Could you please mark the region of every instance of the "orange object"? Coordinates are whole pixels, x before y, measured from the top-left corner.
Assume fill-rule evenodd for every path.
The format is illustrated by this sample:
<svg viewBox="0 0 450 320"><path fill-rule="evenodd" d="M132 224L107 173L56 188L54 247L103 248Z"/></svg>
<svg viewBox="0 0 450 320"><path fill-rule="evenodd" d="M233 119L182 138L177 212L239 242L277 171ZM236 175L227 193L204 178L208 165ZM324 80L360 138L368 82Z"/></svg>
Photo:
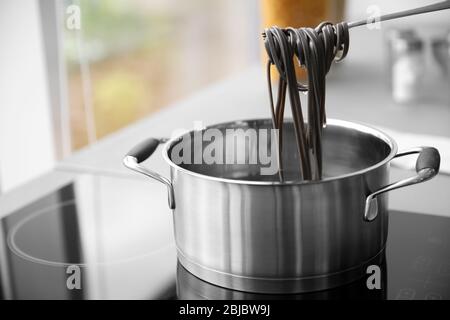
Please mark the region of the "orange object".
<svg viewBox="0 0 450 320"><path fill-rule="evenodd" d="M316 27L321 21L329 21L335 23L343 21L345 5L345 0L261 0L262 20L262 29L272 26L285 27ZM298 79L306 79L306 74L302 68L297 67L296 71ZM267 59L267 55L263 46L263 63L266 64ZM272 75L277 79L278 75L274 67L272 67Z"/></svg>

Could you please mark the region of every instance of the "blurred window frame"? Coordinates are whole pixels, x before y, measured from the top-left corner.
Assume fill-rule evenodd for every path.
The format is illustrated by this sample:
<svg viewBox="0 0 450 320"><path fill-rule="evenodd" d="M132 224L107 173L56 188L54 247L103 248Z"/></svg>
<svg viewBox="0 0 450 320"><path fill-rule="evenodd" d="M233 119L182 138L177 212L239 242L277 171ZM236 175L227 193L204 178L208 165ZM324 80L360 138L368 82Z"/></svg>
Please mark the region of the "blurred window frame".
<svg viewBox="0 0 450 320"><path fill-rule="evenodd" d="M63 47L64 21L65 17L61 13L65 14L65 10L63 10L64 2L56 0L39 0L39 12L41 19L41 26L45 60L45 67L47 72L49 101L52 115L52 120L55 143L55 154L56 160L60 160L70 155L72 151L71 140L71 132L68 96L67 73Z"/></svg>

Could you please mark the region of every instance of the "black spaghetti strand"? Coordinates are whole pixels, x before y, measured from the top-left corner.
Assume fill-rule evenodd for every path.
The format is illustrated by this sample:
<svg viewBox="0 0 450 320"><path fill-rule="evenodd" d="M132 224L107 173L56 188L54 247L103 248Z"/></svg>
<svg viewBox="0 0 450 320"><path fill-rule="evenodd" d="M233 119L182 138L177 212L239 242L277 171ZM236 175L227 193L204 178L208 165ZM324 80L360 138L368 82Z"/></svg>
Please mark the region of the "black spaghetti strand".
<svg viewBox="0 0 450 320"><path fill-rule="evenodd" d="M347 55L349 46L349 28L345 22L334 25L329 22L323 22L315 28L288 28L284 29L273 27L266 29L263 35L265 47L269 58L267 70L273 127L281 132L284 118L284 108L287 94L291 105L297 149L300 161L299 166L301 180L316 180L322 178L322 131L326 124L325 96L326 88L325 78L331 67L333 61L341 61ZM274 105L270 73L270 65L275 65L280 77L278 89L278 96ZM295 71L294 58L307 72L307 84L300 83L297 79ZM307 125L304 121L299 91L307 92ZM282 135L278 134L278 149L280 168L280 177L282 177L281 157L282 151Z"/></svg>

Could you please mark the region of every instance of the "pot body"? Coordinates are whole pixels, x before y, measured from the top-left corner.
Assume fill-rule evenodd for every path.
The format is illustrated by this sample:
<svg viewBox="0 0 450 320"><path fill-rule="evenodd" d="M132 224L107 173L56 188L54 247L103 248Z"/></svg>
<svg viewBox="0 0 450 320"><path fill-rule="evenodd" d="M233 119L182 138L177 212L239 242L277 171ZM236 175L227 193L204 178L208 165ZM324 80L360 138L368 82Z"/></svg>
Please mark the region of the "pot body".
<svg viewBox="0 0 450 320"><path fill-rule="evenodd" d="M172 175L176 205L174 213L175 238L180 261L186 269L201 278L218 285L244 291L265 292L299 292L324 289L342 284L362 276L367 265L377 263L376 256L381 254L386 242L388 228L387 193L378 197L378 217L369 223L363 219L366 195L370 192L388 184L388 163L372 171L348 178L322 183L299 185L246 185L207 180L184 173L172 168Z"/></svg>
<svg viewBox="0 0 450 320"><path fill-rule="evenodd" d="M149 138L132 149L124 158L124 164L129 168L165 184L168 190L169 206L173 211L176 244L180 263L192 274L215 285L242 291L269 293L299 293L333 288L353 281L365 275L368 266L382 263L388 231L388 191L429 180L439 172L440 153L432 147L419 147L399 154L394 140L377 130L363 125L337 120L329 120L322 133L322 179L315 181L301 181L293 122L284 123L282 134L282 153L278 155L278 135L259 134L272 129L271 119L263 119L225 123L187 133L169 140L163 150L163 156L171 168L170 179L140 165L155 151L158 145L167 140ZM389 166L392 158L418 153L416 175L393 183L389 183ZM264 148L277 159L276 170L261 170L272 166L273 162L264 157ZM238 156L228 158L229 154L235 155L239 148ZM217 143L211 149L211 141ZM226 161L220 161L221 154Z"/></svg>
<svg viewBox="0 0 450 320"><path fill-rule="evenodd" d="M229 165L224 171L223 166L198 166L193 165L171 166L171 178L176 204L173 212L176 243L180 262L189 271L200 278L217 285L242 291L276 293L313 291L338 286L356 279L365 274L367 265L380 263L388 232L387 193L377 197L377 218L373 221L366 221L363 217L367 195L389 183L389 161L370 169L355 174L345 175L376 163L395 153L395 145L369 134L338 126L329 125L325 136L324 173L330 176L344 174L343 178L304 183L277 183L253 184L244 182L275 179L278 177L262 177L249 166ZM298 162L293 142L294 136L288 129L285 134L286 153L283 157L286 176L292 175ZM236 183L229 179L205 179L205 176L218 176L221 169L220 176L240 180ZM239 127L262 127L251 123ZM170 159L169 147L165 158ZM352 164L348 163L348 158L353 158ZM202 175L192 175L193 171Z"/></svg>

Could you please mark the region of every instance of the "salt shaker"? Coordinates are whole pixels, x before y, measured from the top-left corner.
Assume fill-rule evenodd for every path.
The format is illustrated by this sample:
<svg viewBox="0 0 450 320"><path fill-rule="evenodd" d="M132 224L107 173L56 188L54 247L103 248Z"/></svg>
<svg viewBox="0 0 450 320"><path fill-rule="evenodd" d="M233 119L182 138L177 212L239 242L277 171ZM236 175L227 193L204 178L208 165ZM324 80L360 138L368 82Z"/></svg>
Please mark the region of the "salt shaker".
<svg viewBox="0 0 450 320"><path fill-rule="evenodd" d="M424 65L425 61L424 48L423 42L413 30L391 30L388 36L389 54L389 59L390 79L392 96L395 102L400 103L411 103L420 99L421 87L425 70Z"/></svg>

